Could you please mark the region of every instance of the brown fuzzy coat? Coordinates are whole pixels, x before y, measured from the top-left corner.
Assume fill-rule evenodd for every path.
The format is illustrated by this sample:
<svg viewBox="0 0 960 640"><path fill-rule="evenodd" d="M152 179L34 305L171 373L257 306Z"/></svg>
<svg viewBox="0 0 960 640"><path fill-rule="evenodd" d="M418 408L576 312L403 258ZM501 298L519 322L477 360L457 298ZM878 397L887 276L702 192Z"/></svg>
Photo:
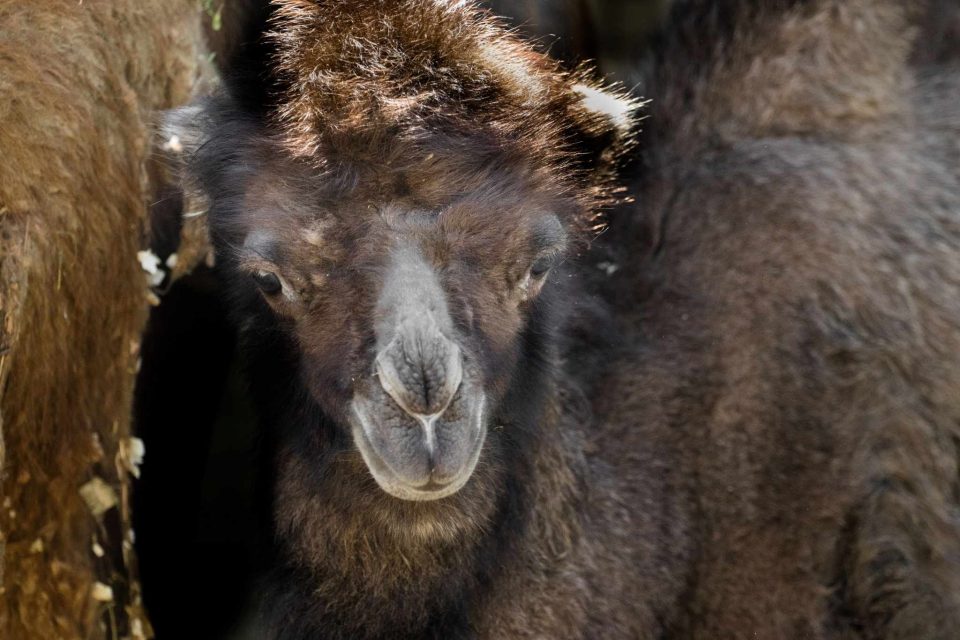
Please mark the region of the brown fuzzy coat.
<svg viewBox="0 0 960 640"><path fill-rule="evenodd" d="M666 495L632 484L650 504L639 520L653 522L667 507L683 514L664 520L674 526L645 539L670 558L689 556L688 572L648 581L648 592L676 595L666 618L675 638L955 638L960 628L960 357L960 66L943 53L939 69L912 66L910 56L930 42L916 38L921 6L882 0L822 0L751 3L738 0L694 0L678 3L642 90L654 99L641 145L641 177L634 187L638 205L615 221L611 236L619 269L606 285L619 297L625 329L640 345L632 362L599 385L594 407L613 428L592 438L606 460L632 449L638 461L649 455L672 490ZM637 561L652 576L665 565L642 555ZM626 609L639 592L626 596L614 610Z"/></svg>
<svg viewBox="0 0 960 640"><path fill-rule="evenodd" d="M153 110L183 103L193 92L203 58L199 8L193 0L101 2L0 0L0 333L0 466L2 470L0 545L6 544L0 588L0 637L12 640L113 637L146 630L135 580L127 507L129 481L117 449L130 437L130 406L141 332L146 318L148 288L136 254L146 243L145 221L149 195L146 166ZM78 490L96 476L103 480L120 503L97 522ZM113 601L104 602L105 592L92 590L96 580L113 588ZM107 552L102 558L93 552L94 541Z"/></svg>

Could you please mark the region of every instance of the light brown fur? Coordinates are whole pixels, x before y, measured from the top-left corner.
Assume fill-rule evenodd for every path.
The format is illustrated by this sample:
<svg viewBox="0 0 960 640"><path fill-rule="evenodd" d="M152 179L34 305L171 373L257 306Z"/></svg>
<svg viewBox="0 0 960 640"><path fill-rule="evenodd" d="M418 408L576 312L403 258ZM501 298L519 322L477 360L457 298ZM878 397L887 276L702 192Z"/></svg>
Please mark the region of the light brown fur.
<svg viewBox="0 0 960 640"><path fill-rule="evenodd" d="M192 93L203 57L199 9L193 0L110 2L59 0L28 2L0 0L0 372L0 465L3 469L0 528L6 547L0 605L0 636L13 640L108 637L129 631L134 620L148 630L140 604L132 549L127 545L129 476L116 460L119 444L130 436L130 406L141 332L146 318L148 287L135 253L146 244L144 222L150 195L145 163L150 151L149 125L153 110L183 103ZM103 478L119 496L122 513L110 511L100 524L89 511L77 490L94 476ZM91 595L95 580L113 587L114 602L97 602ZM98 559L91 548L95 540L108 552Z"/></svg>

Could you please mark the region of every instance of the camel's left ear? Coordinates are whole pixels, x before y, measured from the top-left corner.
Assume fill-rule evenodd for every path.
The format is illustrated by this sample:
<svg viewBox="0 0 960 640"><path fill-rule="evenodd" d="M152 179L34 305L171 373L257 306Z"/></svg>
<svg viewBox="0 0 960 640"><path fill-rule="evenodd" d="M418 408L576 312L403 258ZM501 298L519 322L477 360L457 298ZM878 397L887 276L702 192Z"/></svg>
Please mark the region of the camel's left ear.
<svg viewBox="0 0 960 640"><path fill-rule="evenodd" d="M578 106L593 117L597 127L620 139L627 139L634 133L638 122L638 111L644 103L632 97L624 91L619 89L594 85L584 82L577 82L572 87L573 91L580 96Z"/></svg>
<svg viewBox="0 0 960 640"><path fill-rule="evenodd" d="M567 114L572 124L573 141L581 155L581 164L588 173L606 174L615 166L616 162L629 148L639 127L640 111L644 103L621 89L607 86L585 79L574 81L569 87L571 99L567 107Z"/></svg>

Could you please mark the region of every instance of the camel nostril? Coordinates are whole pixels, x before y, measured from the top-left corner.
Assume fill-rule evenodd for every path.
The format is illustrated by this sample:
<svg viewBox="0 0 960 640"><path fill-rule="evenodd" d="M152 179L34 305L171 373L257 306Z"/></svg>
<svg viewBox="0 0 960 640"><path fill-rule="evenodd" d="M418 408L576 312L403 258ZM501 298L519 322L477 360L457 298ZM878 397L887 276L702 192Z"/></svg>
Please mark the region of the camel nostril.
<svg viewBox="0 0 960 640"><path fill-rule="evenodd" d="M462 381L463 374L462 355L458 346L439 332L432 332L427 335L417 332L398 331L397 335L377 356L375 364L380 384L387 393L404 411L418 419L442 414L453 399Z"/></svg>

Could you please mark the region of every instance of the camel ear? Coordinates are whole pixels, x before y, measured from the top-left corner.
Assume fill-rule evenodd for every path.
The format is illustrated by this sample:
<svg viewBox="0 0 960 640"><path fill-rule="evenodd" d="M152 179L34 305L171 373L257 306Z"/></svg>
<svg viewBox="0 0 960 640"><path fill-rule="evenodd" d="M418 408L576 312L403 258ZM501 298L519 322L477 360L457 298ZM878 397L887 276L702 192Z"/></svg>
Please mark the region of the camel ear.
<svg viewBox="0 0 960 640"><path fill-rule="evenodd" d="M605 133L619 139L628 139L635 130L639 119L636 114L643 104L622 90L581 82L573 85L572 89L580 97L578 106L591 115L596 127Z"/></svg>
<svg viewBox="0 0 960 640"><path fill-rule="evenodd" d="M154 195L149 214L149 246L154 254L167 261L172 253L178 258L166 264L172 280L191 271L198 263L210 262L212 252L209 246L205 215L208 203L196 181L190 174L191 161L204 141L204 108L199 105L190 105L162 112L154 128L153 143L153 158L150 164Z"/></svg>
<svg viewBox="0 0 960 640"><path fill-rule="evenodd" d="M200 191L198 183L191 174L196 154L204 143L209 131L208 120L205 104L201 102L161 112L159 120L154 128L153 145L154 156L164 168L166 181L171 185L175 185L187 196L198 196Z"/></svg>
<svg viewBox="0 0 960 640"><path fill-rule="evenodd" d="M639 115L643 102L634 98L621 89L586 80L581 80L570 84L568 98L573 97L567 104L567 114L572 126L572 140L579 154L576 163L600 183L614 176L620 160L631 147L638 129Z"/></svg>
<svg viewBox="0 0 960 640"><path fill-rule="evenodd" d="M201 105L188 105L163 112L157 131L155 142L156 150L163 156L171 160L180 158L181 163L192 157L202 144L204 111Z"/></svg>

